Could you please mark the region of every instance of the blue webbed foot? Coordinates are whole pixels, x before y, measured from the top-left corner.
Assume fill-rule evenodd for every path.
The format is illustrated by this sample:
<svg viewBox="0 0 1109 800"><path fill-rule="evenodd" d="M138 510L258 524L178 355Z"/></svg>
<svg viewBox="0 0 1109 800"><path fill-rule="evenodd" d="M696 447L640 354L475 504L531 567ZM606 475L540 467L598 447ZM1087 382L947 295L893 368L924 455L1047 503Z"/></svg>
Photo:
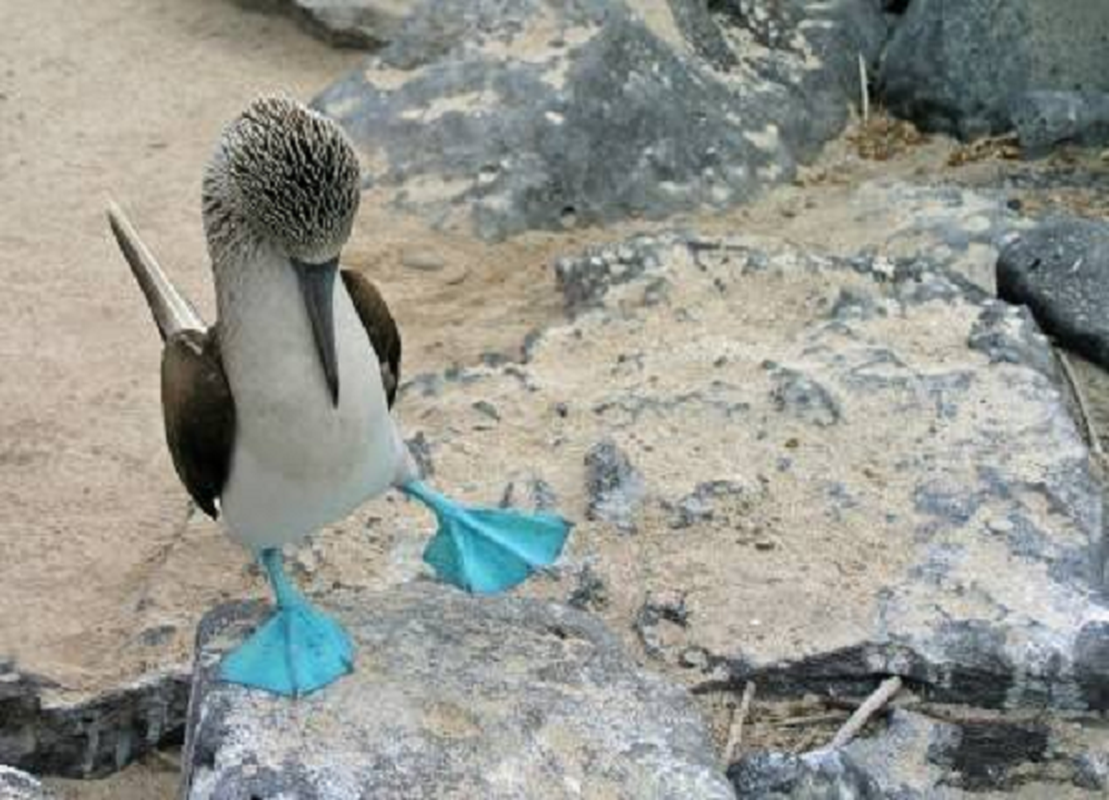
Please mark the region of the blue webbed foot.
<svg viewBox="0 0 1109 800"><path fill-rule="evenodd" d="M439 525L437 533L424 551L423 557L441 579L470 592L485 594L503 591L521 583L536 569L552 564L558 557L570 532L571 525L558 515L543 512L527 513L509 509L485 509L464 507L433 491L420 482L410 482L402 490L424 503L436 514Z"/></svg>
<svg viewBox="0 0 1109 800"><path fill-rule="evenodd" d="M288 696L302 696L322 688L352 671L354 651L350 638L340 625L309 604L290 584L282 571L280 550L266 550L260 555L277 599L277 609L244 643L224 657L220 667L220 677L225 681Z"/></svg>

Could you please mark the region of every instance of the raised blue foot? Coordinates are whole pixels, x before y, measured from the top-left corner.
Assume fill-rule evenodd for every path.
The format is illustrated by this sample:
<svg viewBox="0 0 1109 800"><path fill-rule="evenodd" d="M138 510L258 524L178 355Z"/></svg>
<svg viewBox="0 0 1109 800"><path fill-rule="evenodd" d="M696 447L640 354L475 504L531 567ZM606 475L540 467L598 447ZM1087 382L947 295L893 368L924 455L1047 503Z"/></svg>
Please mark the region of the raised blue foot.
<svg viewBox="0 0 1109 800"><path fill-rule="evenodd" d="M313 607L292 586L283 572L281 550L269 549L261 552L261 561L267 573L276 598L276 608L272 615L239 647L225 656L220 667L220 676L223 680L287 696L302 696L317 690L352 671L354 651L350 638L340 625Z"/></svg>
<svg viewBox="0 0 1109 800"><path fill-rule="evenodd" d="M526 513L508 509L484 509L464 507L433 491L421 482L415 481L402 487L405 493L418 499L432 509L438 519L439 529L423 553L424 561L434 568L441 579L470 592L484 594L504 591L522 582L537 568L550 565L557 559L570 532L570 524L558 515L546 513Z"/></svg>

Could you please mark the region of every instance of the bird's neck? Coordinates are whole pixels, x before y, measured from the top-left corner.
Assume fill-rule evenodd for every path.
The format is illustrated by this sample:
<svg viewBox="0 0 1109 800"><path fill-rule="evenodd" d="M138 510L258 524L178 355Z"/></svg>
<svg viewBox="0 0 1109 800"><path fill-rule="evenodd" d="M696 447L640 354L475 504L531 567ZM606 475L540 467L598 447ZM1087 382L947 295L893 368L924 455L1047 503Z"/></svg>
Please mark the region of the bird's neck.
<svg viewBox="0 0 1109 800"><path fill-rule="evenodd" d="M331 401L321 368L317 349L296 272L286 255L264 246L240 257L236 262L221 262L215 269L218 312L218 335L226 373L237 401L275 403L285 396L292 398L290 405L301 407L308 403L330 408ZM366 343L358 339L357 321L341 281L337 281L333 294L336 345L340 357L339 366L341 385L348 381L352 361L347 356Z"/></svg>
<svg viewBox="0 0 1109 800"><path fill-rule="evenodd" d="M296 282L290 262L274 248L264 243L245 238L235 245L212 250L213 272L218 315L221 329L227 326L236 326L253 317L256 309L273 303L275 298L286 295L286 303L296 299Z"/></svg>

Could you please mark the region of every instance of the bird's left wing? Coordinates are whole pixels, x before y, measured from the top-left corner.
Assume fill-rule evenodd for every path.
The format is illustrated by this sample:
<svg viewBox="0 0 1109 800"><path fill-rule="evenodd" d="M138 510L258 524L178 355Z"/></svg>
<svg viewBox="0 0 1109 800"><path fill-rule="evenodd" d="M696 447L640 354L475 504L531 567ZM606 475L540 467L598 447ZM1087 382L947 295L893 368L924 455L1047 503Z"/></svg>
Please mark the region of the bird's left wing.
<svg viewBox="0 0 1109 800"><path fill-rule="evenodd" d="M359 273L344 268L341 273L346 288L380 363L382 379L389 407L393 405L400 381L401 337L395 321L384 299L371 281Z"/></svg>
<svg viewBox="0 0 1109 800"><path fill-rule="evenodd" d="M235 409L233 397L222 365L216 331L184 330L169 336L164 347L162 365L162 398L166 438L177 473L196 503L212 518L217 518L216 502L221 494L229 473L235 433Z"/></svg>

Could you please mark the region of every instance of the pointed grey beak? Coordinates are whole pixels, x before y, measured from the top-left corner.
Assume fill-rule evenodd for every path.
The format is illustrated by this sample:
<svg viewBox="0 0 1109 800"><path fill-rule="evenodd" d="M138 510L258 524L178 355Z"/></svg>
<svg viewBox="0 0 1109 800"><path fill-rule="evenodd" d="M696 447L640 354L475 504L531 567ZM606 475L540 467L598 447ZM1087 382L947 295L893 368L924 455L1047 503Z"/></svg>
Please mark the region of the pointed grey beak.
<svg viewBox="0 0 1109 800"><path fill-rule="evenodd" d="M334 283L338 268L338 258L319 264L310 264L292 260L298 279L324 375L333 404L337 408L339 395L339 384L332 302Z"/></svg>

